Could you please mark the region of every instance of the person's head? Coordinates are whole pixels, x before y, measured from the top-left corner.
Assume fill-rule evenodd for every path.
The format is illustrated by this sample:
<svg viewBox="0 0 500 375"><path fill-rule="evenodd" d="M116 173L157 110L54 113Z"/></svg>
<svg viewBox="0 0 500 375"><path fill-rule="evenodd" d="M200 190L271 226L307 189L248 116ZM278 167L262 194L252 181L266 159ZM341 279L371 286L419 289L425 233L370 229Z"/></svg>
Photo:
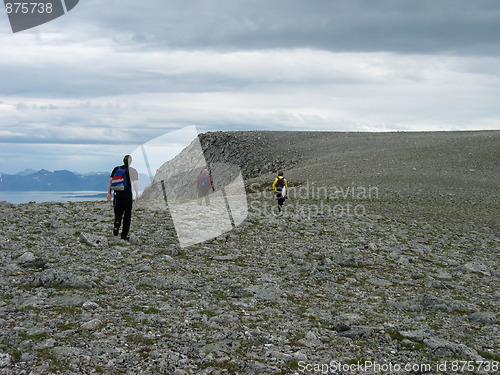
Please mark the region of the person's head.
<svg viewBox="0 0 500 375"><path fill-rule="evenodd" d="M278 176L283 176L284 175L283 171L278 171Z"/></svg>
<svg viewBox="0 0 500 375"><path fill-rule="evenodd" d="M124 165L128 167L132 162L132 157L129 155L125 155L125 158L124 156L123 161Z"/></svg>
<svg viewBox="0 0 500 375"><path fill-rule="evenodd" d="M208 174L208 169L203 169L202 172L202 174Z"/></svg>

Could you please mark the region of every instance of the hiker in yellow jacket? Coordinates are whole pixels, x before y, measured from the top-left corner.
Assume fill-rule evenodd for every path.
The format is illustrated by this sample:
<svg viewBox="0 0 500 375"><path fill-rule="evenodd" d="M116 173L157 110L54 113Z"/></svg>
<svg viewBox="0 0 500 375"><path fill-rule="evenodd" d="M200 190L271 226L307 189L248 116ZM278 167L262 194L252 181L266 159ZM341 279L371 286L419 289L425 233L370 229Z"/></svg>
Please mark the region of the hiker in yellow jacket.
<svg viewBox="0 0 500 375"><path fill-rule="evenodd" d="M281 212L283 204L287 198L288 187L288 183L284 176L283 172L279 171L277 176L272 185L273 192L276 196L278 203L278 208L279 212Z"/></svg>

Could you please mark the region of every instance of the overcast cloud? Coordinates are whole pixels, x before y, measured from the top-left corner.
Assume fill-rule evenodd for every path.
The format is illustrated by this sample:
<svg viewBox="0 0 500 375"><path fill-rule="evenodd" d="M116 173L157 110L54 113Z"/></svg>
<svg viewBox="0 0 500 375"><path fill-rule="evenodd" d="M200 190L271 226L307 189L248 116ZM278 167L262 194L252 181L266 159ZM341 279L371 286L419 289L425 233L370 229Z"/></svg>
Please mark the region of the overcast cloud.
<svg viewBox="0 0 500 375"><path fill-rule="evenodd" d="M195 124L199 131L252 129L362 131L500 129L500 63L500 2L459 0L390 0L343 1L327 0L222 0L174 1L82 0L72 11L53 21L29 30L12 34L5 11L0 13L0 171L10 173L26 168L67 169L82 172L111 169L126 154L142 143L175 129Z"/></svg>

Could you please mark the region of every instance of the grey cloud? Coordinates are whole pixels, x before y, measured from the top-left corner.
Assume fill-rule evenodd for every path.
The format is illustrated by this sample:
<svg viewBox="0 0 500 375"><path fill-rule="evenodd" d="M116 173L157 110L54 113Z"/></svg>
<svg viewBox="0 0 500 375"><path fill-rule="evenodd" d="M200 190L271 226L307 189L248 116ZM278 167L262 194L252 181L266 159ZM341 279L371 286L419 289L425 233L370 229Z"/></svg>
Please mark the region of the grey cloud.
<svg viewBox="0 0 500 375"><path fill-rule="evenodd" d="M403 53L475 53L488 54L500 52L500 2L493 0L474 1L464 0L398 0L356 0L346 1L324 0L256 0L252 1L216 0L182 1L178 0L145 2L110 0L105 2L88 1L88 5L79 7L83 22L93 22L100 32L114 36L117 42L151 47L227 49L296 48L315 48L336 51L385 51ZM71 21L78 23L78 12Z"/></svg>
<svg viewBox="0 0 500 375"><path fill-rule="evenodd" d="M128 70L120 69L120 74L115 74L106 70L91 70L83 65L73 67L62 65L54 69L46 69L45 74L15 67L11 68L0 73L0 77L5 84L1 92L6 95L30 97L91 97L124 94L131 94L144 91L153 92L165 91L166 88L174 88L165 82L159 75L145 72L136 72Z"/></svg>
<svg viewBox="0 0 500 375"><path fill-rule="evenodd" d="M93 46L101 37L109 43L93 53L104 53L99 58L80 55L75 60L70 54L81 53L73 49L47 50L53 53L61 53L61 59L51 67L36 64L29 69L22 65L12 65L7 58L1 65L0 79L3 94L33 97L88 97L133 94L143 92L188 92L240 90L257 80L275 83L280 82L274 70L266 77L256 72L262 71L262 64L256 68L254 77L247 77L215 71L160 72L148 69L151 61L138 61L136 66L130 62L150 53L168 53L173 50L222 50L295 49L299 48L320 49L338 52L369 52L384 51L413 54L476 54L493 56L500 52L500 2L495 0L474 1L464 0L398 0L358 0L346 1L324 0L240 0L159 1L89 0L79 4L68 16L47 24L34 32L66 30L67 38L62 42ZM308 84L321 84L325 77L310 75ZM281 83L290 83L294 79L289 75L282 78Z"/></svg>
<svg viewBox="0 0 500 375"><path fill-rule="evenodd" d="M84 98L101 96L130 95L141 93L167 93L176 92L193 93L207 91L225 91L236 87L240 89L249 83L242 80L232 79L225 77L207 76L188 74L169 77L154 73L144 73L136 74L124 71L127 75L126 79L106 77L102 76L100 80L96 75L79 73L77 77L68 71L68 80L51 79L50 73L43 77L31 77L25 74L22 81L7 85L3 90L4 95L21 95L27 98L47 97L60 98ZM26 108L17 108L21 110Z"/></svg>

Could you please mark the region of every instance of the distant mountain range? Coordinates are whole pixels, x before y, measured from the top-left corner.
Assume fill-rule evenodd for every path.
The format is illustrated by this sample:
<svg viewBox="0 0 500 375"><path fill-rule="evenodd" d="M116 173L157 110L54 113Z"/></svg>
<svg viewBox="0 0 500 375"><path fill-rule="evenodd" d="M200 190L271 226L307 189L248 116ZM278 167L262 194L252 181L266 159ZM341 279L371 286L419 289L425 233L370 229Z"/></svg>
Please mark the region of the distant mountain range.
<svg viewBox="0 0 500 375"><path fill-rule="evenodd" d="M85 174L81 174L65 170L51 172L43 169L38 171L32 170L27 170L14 174L8 174L0 173L0 191L106 191L109 179L109 172L101 172Z"/></svg>

